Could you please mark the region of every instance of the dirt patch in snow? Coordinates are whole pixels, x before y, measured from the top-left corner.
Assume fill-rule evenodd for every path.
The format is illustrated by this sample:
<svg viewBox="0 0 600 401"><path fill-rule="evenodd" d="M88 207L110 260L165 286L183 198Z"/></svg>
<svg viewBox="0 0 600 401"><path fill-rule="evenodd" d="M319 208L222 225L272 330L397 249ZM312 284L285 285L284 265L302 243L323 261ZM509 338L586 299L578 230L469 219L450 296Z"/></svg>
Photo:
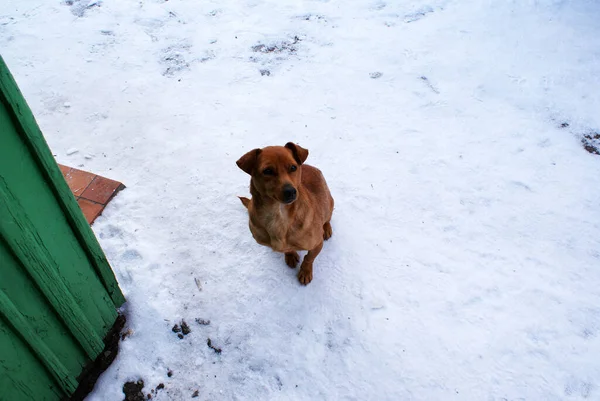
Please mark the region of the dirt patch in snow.
<svg viewBox="0 0 600 401"><path fill-rule="evenodd" d="M126 382L123 386L123 392L125 395L124 401L144 401L146 398L142 391L144 387L144 383L141 379L136 382L130 381L132 382Z"/></svg>
<svg viewBox="0 0 600 401"><path fill-rule="evenodd" d="M191 330L189 326L185 321L186 320L182 320L180 324L175 324L172 329L173 332L177 334L180 339L182 339L187 335L191 333Z"/></svg>
<svg viewBox="0 0 600 401"><path fill-rule="evenodd" d="M207 346L212 349L215 353L220 354L221 354L222 350L221 348L214 346L211 339L209 337L207 340Z"/></svg>
<svg viewBox="0 0 600 401"><path fill-rule="evenodd" d="M584 135L581 141L584 148L588 152L593 154L600 155L600 133L596 132L591 132Z"/></svg>
<svg viewBox="0 0 600 401"><path fill-rule="evenodd" d="M600 155L600 132L593 130L588 130L586 133L577 135L581 137L581 143L584 149L591 154ZM570 124L567 122L563 122L559 124L559 128L564 129L569 128ZM577 134L576 132L573 133Z"/></svg>

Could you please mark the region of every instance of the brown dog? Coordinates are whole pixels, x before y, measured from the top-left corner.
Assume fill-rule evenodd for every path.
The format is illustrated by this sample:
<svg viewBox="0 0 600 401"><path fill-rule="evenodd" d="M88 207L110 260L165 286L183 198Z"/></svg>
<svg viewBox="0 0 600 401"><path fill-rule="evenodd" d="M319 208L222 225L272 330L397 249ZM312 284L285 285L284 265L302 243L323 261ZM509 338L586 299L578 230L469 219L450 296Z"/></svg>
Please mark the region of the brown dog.
<svg viewBox="0 0 600 401"><path fill-rule="evenodd" d="M308 156L308 150L290 142L283 146L273 146L252 150L241 157L237 162L239 168L251 175L250 190L253 199L239 197L249 213L249 226L253 236L259 244L271 247L275 251L285 253L286 264L294 269L300 260L297 251L304 250L308 251L302 262L297 278L304 286L312 281L313 261L323 248L323 241L331 238L332 230L330 223L334 202L321 171L304 163Z"/></svg>

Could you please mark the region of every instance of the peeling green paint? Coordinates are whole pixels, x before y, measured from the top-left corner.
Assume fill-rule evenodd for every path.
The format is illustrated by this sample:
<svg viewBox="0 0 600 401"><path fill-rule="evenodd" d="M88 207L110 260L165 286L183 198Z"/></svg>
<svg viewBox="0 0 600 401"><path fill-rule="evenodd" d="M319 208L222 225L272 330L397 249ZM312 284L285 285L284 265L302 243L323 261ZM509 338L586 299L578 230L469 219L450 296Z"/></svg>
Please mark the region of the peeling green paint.
<svg viewBox="0 0 600 401"><path fill-rule="evenodd" d="M0 56L0 399L15 400L57 400L69 397L78 385L77 379L83 367L102 351L104 345L102 340L115 321L118 307L123 304L124 299L113 273L95 237L63 177L31 112L4 62Z"/></svg>

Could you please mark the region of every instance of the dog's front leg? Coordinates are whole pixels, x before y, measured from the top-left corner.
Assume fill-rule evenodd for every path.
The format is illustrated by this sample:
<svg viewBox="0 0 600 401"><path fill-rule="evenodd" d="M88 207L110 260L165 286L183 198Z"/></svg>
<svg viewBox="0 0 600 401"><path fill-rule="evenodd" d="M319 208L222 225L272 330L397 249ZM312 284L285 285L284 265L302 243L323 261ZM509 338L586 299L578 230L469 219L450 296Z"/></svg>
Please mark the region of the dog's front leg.
<svg viewBox="0 0 600 401"><path fill-rule="evenodd" d="M295 268L297 265L299 261L299 256L297 252L295 251L291 251L293 252L286 252L285 255L285 261L287 265L291 268Z"/></svg>
<svg viewBox="0 0 600 401"><path fill-rule="evenodd" d="M310 250L304 258L302 263L298 274L298 278L301 284L305 285L309 284L312 280L313 274L313 263L315 259L322 249L323 245L322 240L316 247Z"/></svg>

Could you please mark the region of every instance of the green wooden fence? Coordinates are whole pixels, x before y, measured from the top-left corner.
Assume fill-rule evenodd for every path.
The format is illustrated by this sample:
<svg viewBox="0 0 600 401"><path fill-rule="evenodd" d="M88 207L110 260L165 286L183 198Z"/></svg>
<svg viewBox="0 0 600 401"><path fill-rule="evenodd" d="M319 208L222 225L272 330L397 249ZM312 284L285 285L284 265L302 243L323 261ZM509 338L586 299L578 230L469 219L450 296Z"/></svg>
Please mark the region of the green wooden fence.
<svg viewBox="0 0 600 401"><path fill-rule="evenodd" d="M29 108L2 58L0 56L0 400L4 401L69 399L79 385L83 368L98 357L105 347L103 340L117 319L117 308L124 303L124 299L105 256L62 175Z"/></svg>

